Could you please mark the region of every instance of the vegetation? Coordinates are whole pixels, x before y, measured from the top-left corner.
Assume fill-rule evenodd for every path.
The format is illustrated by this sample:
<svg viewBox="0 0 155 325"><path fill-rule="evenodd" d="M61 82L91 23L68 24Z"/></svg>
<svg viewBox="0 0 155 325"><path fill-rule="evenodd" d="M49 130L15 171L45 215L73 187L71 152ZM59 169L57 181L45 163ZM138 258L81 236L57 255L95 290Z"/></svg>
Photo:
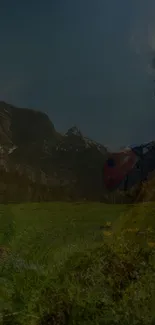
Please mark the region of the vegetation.
<svg viewBox="0 0 155 325"><path fill-rule="evenodd" d="M155 248L155 223L154 219L155 203L150 203L131 205L110 205L95 203L70 203L37 203L0 206L0 254L1 258L0 271L0 318L1 324L22 325L31 324L36 325L59 324L124 324L138 324L153 325L155 320L154 304L155 298L155 278L154 274Z"/></svg>

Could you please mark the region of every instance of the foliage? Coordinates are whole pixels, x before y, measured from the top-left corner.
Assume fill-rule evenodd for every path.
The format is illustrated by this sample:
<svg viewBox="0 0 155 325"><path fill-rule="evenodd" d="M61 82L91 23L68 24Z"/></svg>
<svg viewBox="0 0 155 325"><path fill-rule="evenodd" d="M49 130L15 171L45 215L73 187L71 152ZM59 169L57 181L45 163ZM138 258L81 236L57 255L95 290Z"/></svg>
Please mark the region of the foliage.
<svg viewBox="0 0 155 325"><path fill-rule="evenodd" d="M118 324L127 325L132 324L153 325L155 318L154 306L155 298L155 246L149 244L155 242L154 231L154 215L155 207L154 203L131 206L111 205L92 203L50 203L10 205L1 205L1 228L4 235L0 237L1 246L9 247L9 252L5 259L2 259L0 266L0 312L2 324L9 324L24 325L28 324L37 325L56 325L75 324L84 325L88 324L111 325ZM111 236L105 236L103 227L110 227ZM10 234L7 241L6 233ZM143 229L143 234L138 235Z"/></svg>

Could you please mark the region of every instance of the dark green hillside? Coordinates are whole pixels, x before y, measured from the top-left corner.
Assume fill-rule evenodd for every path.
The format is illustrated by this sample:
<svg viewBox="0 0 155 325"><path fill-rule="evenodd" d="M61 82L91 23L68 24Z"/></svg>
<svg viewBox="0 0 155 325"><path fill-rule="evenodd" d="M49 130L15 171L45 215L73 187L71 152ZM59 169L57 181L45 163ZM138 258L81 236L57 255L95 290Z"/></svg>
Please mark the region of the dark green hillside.
<svg viewBox="0 0 155 325"><path fill-rule="evenodd" d="M155 317L154 308L155 294L154 259L154 237L143 238L141 242L136 240L134 218L136 218L136 226L146 231L149 225L154 230L154 217L155 208L154 203L143 206L107 205L95 203L59 203L7 205L0 205L1 248L0 252L1 256L0 275L1 286L0 291L0 313L2 324L11 324L22 325L31 324L35 325L52 324L60 325L69 324L109 324L121 324L126 325L132 324L153 325ZM129 229L129 234L124 232Z"/></svg>

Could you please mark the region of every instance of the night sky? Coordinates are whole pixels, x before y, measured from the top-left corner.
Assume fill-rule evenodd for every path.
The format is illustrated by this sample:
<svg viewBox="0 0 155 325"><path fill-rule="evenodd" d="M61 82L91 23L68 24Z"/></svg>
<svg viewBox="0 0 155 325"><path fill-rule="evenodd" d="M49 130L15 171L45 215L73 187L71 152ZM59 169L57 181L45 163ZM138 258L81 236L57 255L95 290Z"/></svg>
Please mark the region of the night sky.
<svg viewBox="0 0 155 325"><path fill-rule="evenodd" d="M58 131L64 132L70 127L76 124L84 134L112 148L133 143L138 143L155 139L155 100L152 99L154 75L150 65L155 47L155 0L46 0L42 1L34 0L4 0L0 5L0 99L17 106L38 109L47 113Z"/></svg>

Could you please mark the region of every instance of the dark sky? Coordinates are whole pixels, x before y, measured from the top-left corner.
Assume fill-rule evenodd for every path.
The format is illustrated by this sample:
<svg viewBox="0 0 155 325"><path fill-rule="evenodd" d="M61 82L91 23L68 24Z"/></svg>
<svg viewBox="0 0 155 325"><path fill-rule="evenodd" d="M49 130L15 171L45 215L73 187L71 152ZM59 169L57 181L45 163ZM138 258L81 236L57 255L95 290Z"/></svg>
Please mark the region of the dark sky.
<svg viewBox="0 0 155 325"><path fill-rule="evenodd" d="M42 110L48 114L59 132L64 132L75 123L84 134L113 148L132 143L138 143L155 139L155 102L152 98L153 88L153 73L149 66L155 46L155 0L46 0L42 1L36 0L4 0L0 5L0 99L21 107L27 107Z"/></svg>

